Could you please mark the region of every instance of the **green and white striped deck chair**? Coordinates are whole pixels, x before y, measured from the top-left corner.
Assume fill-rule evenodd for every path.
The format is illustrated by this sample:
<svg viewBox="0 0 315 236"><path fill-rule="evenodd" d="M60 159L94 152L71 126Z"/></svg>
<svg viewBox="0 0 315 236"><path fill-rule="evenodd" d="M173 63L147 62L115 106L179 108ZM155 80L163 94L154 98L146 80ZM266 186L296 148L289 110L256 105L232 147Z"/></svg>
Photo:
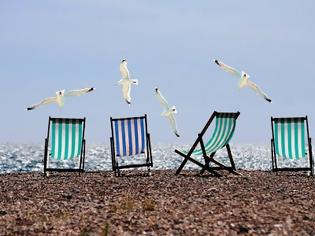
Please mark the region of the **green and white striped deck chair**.
<svg viewBox="0 0 315 236"><path fill-rule="evenodd" d="M84 137L85 129L85 125L86 119L54 118L49 117L47 137L45 140L44 167L44 175L47 171L68 172L72 172L76 171L83 172L84 170L85 148L85 141ZM50 159L59 162L74 159L78 159L78 166L74 168L50 168L49 163Z"/></svg>
<svg viewBox="0 0 315 236"><path fill-rule="evenodd" d="M283 118L275 118L271 117L272 134L271 145L272 167L272 171L310 171L313 176L313 163L312 150L311 139L309 135L308 121L307 116L303 117ZM306 159L308 155L309 161L309 167L304 167L290 168L284 167L278 168L278 161L289 160L297 160Z"/></svg>
<svg viewBox="0 0 315 236"><path fill-rule="evenodd" d="M206 169L211 173L217 176L220 176L220 174L214 170L226 169L231 172L236 174L235 170L235 166L230 148L229 143L234 133L236 125L236 121L240 113L239 112L233 113L229 113L217 112L215 111L212 115L203 129L195 142L192 146L189 151L185 151L175 150L176 153L184 157L185 158L175 174L177 175L180 173L187 161L189 160L202 168L201 173L202 175ZM215 153L220 149L224 148L226 147L231 166L225 166L214 159ZM209 127L215 118L215 125L213 133L210 139L206 143L203 141L203 137ZM194 159L193 160L193 156L203 156L206 164L203 164ZM215 167L210 167L210 162L218 166ZM197 149L198 144L200 145L200 149Z"/></svg>

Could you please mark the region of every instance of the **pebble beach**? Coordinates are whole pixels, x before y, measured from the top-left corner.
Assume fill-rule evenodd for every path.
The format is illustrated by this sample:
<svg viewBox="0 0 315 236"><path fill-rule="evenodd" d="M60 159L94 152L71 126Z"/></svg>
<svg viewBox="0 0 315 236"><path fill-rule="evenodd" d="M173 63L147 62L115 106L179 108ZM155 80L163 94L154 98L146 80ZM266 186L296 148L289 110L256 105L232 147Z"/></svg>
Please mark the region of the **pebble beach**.
<svg viewBox="0 0 315 236"><path fill-rule="evenodd" d="M303 173L282 173L276 174L269 171L251 171L239 170L240 175L235 175L224 171L220 172L223 176L219 178L208 175L199 176L197 171L185 170L180 176L175 176L175 170L153 170L151 176L146 176L144 171L126 171L122 177L114 177L112 172L104 171L81 173L54 173L45 178L41 172L0 174L0 235L240 235L315 235L315 178Z"/></svg>

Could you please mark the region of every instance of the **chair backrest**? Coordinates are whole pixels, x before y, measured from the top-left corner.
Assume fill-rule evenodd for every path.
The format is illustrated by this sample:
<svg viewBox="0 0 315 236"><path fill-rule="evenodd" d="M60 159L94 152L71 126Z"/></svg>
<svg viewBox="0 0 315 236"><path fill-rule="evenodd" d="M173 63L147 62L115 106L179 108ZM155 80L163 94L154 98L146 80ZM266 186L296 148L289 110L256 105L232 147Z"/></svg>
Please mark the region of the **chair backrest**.
<svg viewBox="0 0 315 236"><path fill-rule="evenodd" d="M207 154L215 152L220 149L226 146L229 142L233 136L236 125L236 120L239 116L239 112L235 113L226 113L214 112L215 122L215 126L214 131L211 137L205 145L205 149ZM194 155L200 155L203 153L201 148L193 152ZM209 124L207 128L208 128L210 124Z"/></svg>
<svg viewBox="0 0 315 236"><path fill-rule="evenodd" d="M51 151L51 158L59 160L64 160L76 158L81 156L82 146L84 135L85 123L85 119L79 119L57 118L50 118L50 124L51 131L50 129Z"/></svg>
<svg viewBox="0 0 315 236"><path fill-rule="evenodd" d="M308 134L307 127L307 117L295 117L293 118L271 118L272 124L273 137L274 141L276 155L280 157L292 159L298 159L306 157L306 147L305 138Z"/></svg>
<svg viewBox="0 0 315 236"><path fill-rule="evenodd" d="M115 118L111 118L112 138L113 138L114 146L115 156L131 156L144 153L146 149L147 145L146 141L147 129L147 119L146 115L141 117Z"/></svg>

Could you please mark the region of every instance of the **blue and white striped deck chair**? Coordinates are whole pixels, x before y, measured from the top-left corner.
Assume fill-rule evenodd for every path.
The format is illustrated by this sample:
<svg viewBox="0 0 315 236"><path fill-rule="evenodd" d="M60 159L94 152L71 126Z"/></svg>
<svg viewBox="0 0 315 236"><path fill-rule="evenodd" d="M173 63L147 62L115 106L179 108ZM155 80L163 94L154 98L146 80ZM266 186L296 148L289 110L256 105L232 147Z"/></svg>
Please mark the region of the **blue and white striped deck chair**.
<svg viewBox="0 0 315 236"><path fill-rule="evenodd" d="M177 175L179 174L188 160L201 167L202 169L200 173L201 175L206 170L215 175L216 176L220 176L220 174L214 170L224 169L236 174L235 170L235 166L230 148L229 143L234 133L236 126L236 121L240 113L239 112L233 113L217 112L215 111L212 115L203 129L195 142L192 146L189 151L181 151L176 149L175 152L185 158L179 168L177 169L176 174ZM225 147L226 147L231 166L225 166L214 159L215 152ZM209 127L215 118L215 125L214 130L210 139L205 143L203 137ZM199 162L193 158L195 156L202 156L205 161L205 165ZM216 164L216 167L210 167L210 163ZM200 149L196 149L199 143Z"/></svg>
<svg viewBox="0 0 315 236"><path fill-rule="evenodd" d="M110 118L111 124L112 137L110 138L112 161L112 168L116 176L120 174L121 169L141 167L147 167L150 174L150 169L153 165L151 146L150 135L148 132L147 123L147 115L139 117L117 118ZM122 160L129 156L136 158L141 155L145 156L145 163L127 164L121 165Z"/></svg>
<svg viewBox="0 0 315 236"><path fill-rule="evenodd" d="M308 121L307 116L303 117L283 118L275 118L271 117L272 134L271 145L272 169L274 171L310 171L313 176L313 161L311 139L309 133ZM284 167L278 168L278 162L285 160L297 160L306 159L308 155L309 161L309 167L298 167L294 168Z"/></svg>
<svg viewBox="0 0 315 236"><path fill-rule="evenodd" d="M44 175L47 171L68 172L72 172L76 171L83 172L84 170L85 148L85 141L84 137L85 129L85 123L86 119L54 118L49 117L47 137L45 140L44 167ZM78 167L70 168L50 168L49 164L50 158L56 162L60 162L73 159L78 159Z"/></svg>

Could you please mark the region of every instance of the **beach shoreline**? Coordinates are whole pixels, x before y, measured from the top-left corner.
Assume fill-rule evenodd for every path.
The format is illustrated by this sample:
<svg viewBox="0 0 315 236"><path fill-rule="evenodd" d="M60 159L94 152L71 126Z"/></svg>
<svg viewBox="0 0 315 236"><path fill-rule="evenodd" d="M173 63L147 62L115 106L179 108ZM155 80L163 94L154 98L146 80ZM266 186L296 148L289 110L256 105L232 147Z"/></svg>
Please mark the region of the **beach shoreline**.
<svg viewBox="0 0 315 236"><path fill-rule="evenodd" d="M145 176L145 171L134 170L126 172L125 176L119 177L114 177L112 172L106 171L83 173L54 173L48 178L39 172L0 174L0 235L137 235L141 234L152 235L225 235L248 234L271 235L315 235L315 178L309 176L305 173L281 173L277 174L266 171L251 171L239 170L240 175L234 175L223 171L224 176L219 178L210 175L198 176L198 171L185 171L179 176L175 176L175 170L152 170L152 177Z"/></svg>

